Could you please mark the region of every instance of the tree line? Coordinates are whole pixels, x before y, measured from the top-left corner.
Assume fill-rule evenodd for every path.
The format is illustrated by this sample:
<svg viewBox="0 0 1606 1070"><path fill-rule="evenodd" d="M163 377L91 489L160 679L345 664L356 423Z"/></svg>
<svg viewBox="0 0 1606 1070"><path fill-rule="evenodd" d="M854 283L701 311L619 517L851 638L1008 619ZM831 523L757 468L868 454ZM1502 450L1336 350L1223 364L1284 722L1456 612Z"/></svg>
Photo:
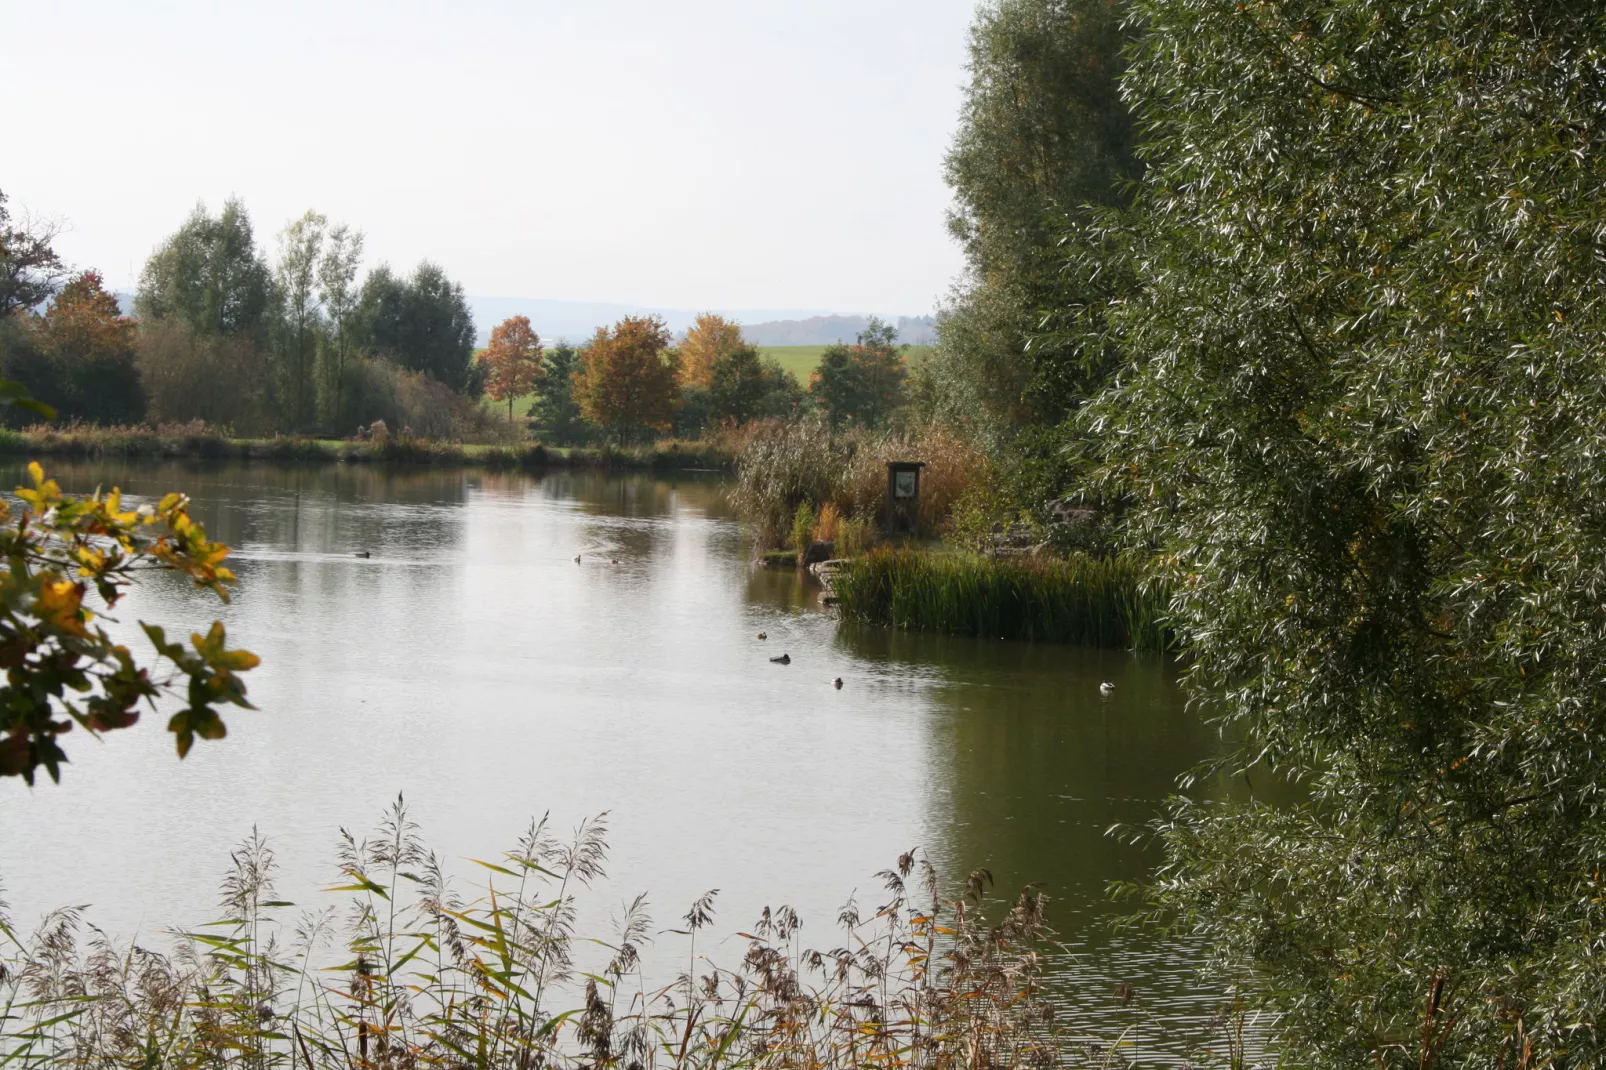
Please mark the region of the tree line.
<svg viewBox="0 0 1606 1070"><path fill-rule="evenodd" d="M765 357L743 337L741 324L707 312L699 316L677 343L660 317L625 317L578 347L563 341L546 352L526 317L512 317L493 331L491 342L482 355L490 397L507 405L512 420L514 399L529 396L529 426L542 440L562 445L604 439L623 443L662 434L696 439L717 428L739 426L757 420L798 418L815 412L834 426L878 427L914 413L916 395L909 389L910 379L919 380L919 368L911 375L904 346L895 343L896 328L872 317L854 343L827 346L806 388L774 359Z"/></svg>
<svg viewBox="0 0 1606 1070"><path fill-rule="evenodd" d="M97 271L69 273L49 245L54 234L4 218L0 223L6 291L0 324L0 357L6 377L20 382L66 419L101 424L206 422L242 433L338 433L378 419L444 433L470 420L482 382L474 360L474 327L461 286L428 260L405 277L380 264L360 277L364 235L310 211L281 230L272 262L260 248L246 207L231 199L215 214L200 206L150 256L140 275L132 317L125 317Z"/></svg>
<svg viewBox="0 0 1606 1070"><path fill-rule="evenodd" d="M909 368L895 328L872 317L853 345L829 346L806 387L743 338L740 324L706 313L676 342L659 317L627 317L575 345L563 340L549 349L525 316L497 325L485 350L475 352L475 328L462 287L429 260L405 276L380 263L362 276L363 234L311 211L281 229L272 261L260 249L246 207L231 198L216 215L199 206L151 255L140 274L132 317L125 316L97 271L70 272L52 247L54 228L11 219L0 192L0 374L23 385L64 419L102 425L203 421L242 434L283 433L346 436L377 421L430 438L491 431L479 397L507 405L507 425L516 425L516 403L524 400L528 430L556 445L638 441L671 434L694 439L715 428L818 411L834 425L881 426L910 407Z"/></svg>

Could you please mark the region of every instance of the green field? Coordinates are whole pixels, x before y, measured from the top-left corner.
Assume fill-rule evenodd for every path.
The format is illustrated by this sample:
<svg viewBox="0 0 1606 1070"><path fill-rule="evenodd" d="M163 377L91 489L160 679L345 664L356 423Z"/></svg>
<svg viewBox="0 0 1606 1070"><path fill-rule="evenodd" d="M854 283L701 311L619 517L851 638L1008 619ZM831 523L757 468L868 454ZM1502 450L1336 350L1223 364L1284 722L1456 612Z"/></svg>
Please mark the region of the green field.
<svg viewBox="0 0 1606 1070"><path fill-rule="evenodd" d="M807 387L809 379L827 346L809 346L758 347L761 356L774 358L788 371L794 375L802 386ZM913 360L934 348L930 346L907 346L906 351L908 359Z"/></svg>

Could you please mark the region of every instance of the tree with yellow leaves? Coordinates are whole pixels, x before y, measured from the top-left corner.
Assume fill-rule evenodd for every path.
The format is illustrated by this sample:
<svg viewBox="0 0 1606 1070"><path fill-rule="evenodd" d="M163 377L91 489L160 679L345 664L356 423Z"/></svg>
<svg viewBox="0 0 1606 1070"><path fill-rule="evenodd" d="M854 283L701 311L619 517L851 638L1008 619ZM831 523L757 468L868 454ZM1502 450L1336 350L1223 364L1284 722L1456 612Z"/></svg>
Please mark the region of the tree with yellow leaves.
<svg viewBox="0 0 1606 1070"><path fill-rule="evenodd" d="M636 436L643 431L664 431L670 427L679 401L679 361L670 346L671 336L660 316L626 317L610 328L599 328L592 340L582 351L580 365L572 390L585 416L621 441Z"/></svg>
<svg viewBox="0 0 1606 1070"><path fill-rule="evenodd" d="M711 312L699 315L679 347L682 386L712 387L715 366L723 359L730 357L746 345L739 324Z"/></svg>
<svg viewBox="0 0 1606 1070"><path fill-rule="evenodd" d="M0 664L7 672L0 694L0 776L20 775L30 783L41 765L56 781L67 758L59 740L76 726L93 735L134 725L143 703L154 709L158 698L177 699L182 705L167 722L182 758L196 739L221 739L227 731L217 708L228 704L251 709L240 674L259 664L255 654L228 648L223 624L214 621L206 635L191 634L189 647L168 640L162 627L141 622L141 628L171 672L157 674L152 666L142 666L95 621L116 606L137 573L155 568L179 571L226 602L235 576L222 564L230 549L208 540L202 526L189 517L187 497L171 493L156 503L125 510L118 490L86 497L69 496L35 464L28 465L32 486L15 490L22 505L20 516L0 500L0 552L6 563L0 570ZM100 612L85 603L97 598ZM2 384L12 395L16 384Z"/></svg>

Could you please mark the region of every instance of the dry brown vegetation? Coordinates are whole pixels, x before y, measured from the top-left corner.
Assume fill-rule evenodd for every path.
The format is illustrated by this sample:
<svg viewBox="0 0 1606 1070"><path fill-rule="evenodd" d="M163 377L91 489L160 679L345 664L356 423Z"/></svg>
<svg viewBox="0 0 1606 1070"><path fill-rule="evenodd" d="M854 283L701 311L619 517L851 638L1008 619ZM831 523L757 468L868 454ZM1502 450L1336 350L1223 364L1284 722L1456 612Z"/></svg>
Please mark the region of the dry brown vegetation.
<svg viewBox="0 0 1606 1070"><path fill-rule="evenodd" d="M633 901L610 939L588 942L575 933L578 899L605 873L605 819L587 820L564 842L540 821L500 861L484 864L490 880L472 901L461 898L398 800L372 839L343 836L339 849L343 903L281 921L290 905L275 901L273 852L255 835L236 852L223 886L224 920L179 936L172 951L117 945L71 910L56 911L27 939L0 921L0 1057L17 1067L237 1067L243 1070L407 1070L425 1067L590 1070L900 1067L964 1070L1052 1066L1071 1053L1040 992L1038 948L1045 936L1042 896L1028 889L992 923L983 918L986 872L972 873L959 899L944 901L935 869L913 852L882 874L883 903L868 909L851 900L840 912L841 945L828 950L807 950L799 940L800 919L790 908L766 909L749 933L742 961L727 968L698 955L698 936L713 923L715 892L701 896L670 930L686 942L687 971L663 984L647 981L642 962L652 927L645 896ZM594 942L607 959L587 973L575 959Z"/></svg>
<svg viewBox="0 0 1606 1070"><path fill-rule="evenodd" d="M761 543L777 546L792 529L801 505L817 510L816 528L831 528L823 511L830 506L836 526L847 520L876 526L886 495L886 464L891 461L923 461L919 519L923 534L942 532L955 503L986 464L979 452L946 428L931 424L901 432L875 432L854 428L834 432L822 418L786 422L769 420L747 430L737 458L738 483L731 496L740 510L758 526Z"/></svg>

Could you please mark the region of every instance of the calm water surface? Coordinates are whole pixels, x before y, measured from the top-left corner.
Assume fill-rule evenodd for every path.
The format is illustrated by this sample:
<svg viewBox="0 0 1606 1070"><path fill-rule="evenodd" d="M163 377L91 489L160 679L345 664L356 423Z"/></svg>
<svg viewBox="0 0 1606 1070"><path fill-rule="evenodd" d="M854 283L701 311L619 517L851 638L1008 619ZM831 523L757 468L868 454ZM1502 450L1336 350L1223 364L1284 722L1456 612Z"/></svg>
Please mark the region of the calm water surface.
<svg viewBox="0 0 1606 1070"><path fill-rule="evenodd" d="M368 831L399 792L433 846L471 879L471 863L511 847L533 816L549 812L561 828L604 810L611 825L609 879L596 901L609 906L645 890L664 929L705 889L720 888L718 932L748 927L763 904L792 903L819 947L835 946L832 918L850 893L878 903L874 873L918 845L952 878L985 864L1004 893L1040 881L1067 951L1054 960L1058 998L1111 1033L1133 1024L1146 1049L1178 1055L1197 1042L1219 1000L1194 980L1192 949L1153 935L1110 932L1107 882L1140 876L1153 859L1104 835L1110 824L1147 820L1181 773L1218 744L1183 705L1169 664L1120 652L908 635L837 625L798 576L751 568L751 548L714 478L556 472L545 477L375 468L54 464L50 471L71 490L116 484L141 497L184 488L211 534L233 546L241 589L226 609L164 576L120 609L119 617L189 626L221 615L234 641L264 658L248 682L259 712L233 711L227 742L199 745L181 765L157 717L97 744L77 738L61 786L0 782L0 876L17 922L29 923L48 907L87 902L93 921L124 937L211 919L231 848L257 826L277 850L282 897L306 903L337 877L332 860L339 830ZM1121 1009L1110 994L1117 980L1136 986L1138 1006Z"/></svg>

